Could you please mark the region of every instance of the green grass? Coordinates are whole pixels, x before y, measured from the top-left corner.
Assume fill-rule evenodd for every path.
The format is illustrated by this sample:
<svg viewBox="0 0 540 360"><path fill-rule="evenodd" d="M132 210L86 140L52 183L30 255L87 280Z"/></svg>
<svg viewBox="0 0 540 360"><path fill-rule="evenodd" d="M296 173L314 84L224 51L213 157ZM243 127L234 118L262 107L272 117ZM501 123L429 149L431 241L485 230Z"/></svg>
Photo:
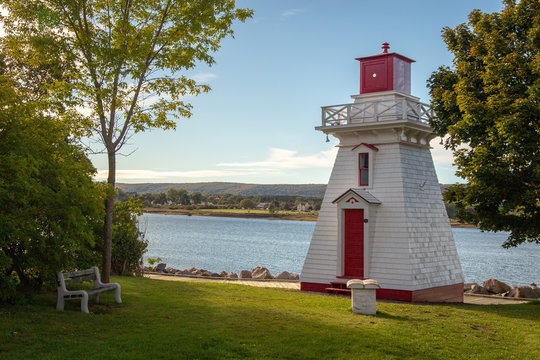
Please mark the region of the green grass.
<svg viewBox="0 0 540 360"><path fill-rule="evenodd" d="M378 313L375 317L352 314L350 299L323 295L237 285L163 281L140 278L113 278L121 283L123 304L114 304L112 292L103 294L101 304L90 303L91 316L79 312L79 302L66 302L66 311L55 311L56 293L38 295L31 304L22 306L0 306L0 359L224 359L235 358L270 359L540 359L540 303L497 306L451 305L414 305L399 303L378 303Z"/></svg>

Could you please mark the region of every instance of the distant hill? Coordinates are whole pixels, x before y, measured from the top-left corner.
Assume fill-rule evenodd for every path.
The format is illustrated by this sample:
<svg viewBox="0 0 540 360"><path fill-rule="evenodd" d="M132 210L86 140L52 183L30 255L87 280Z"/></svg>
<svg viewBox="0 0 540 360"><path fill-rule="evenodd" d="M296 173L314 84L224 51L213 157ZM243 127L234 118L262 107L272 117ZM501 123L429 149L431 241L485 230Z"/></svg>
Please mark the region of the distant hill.
<svg viewBox="0 0 540 360"><path fill-rule="evenodd" d="M326 184L254 184L223 182L205 182L203 183L145 183L135 184L117 183L116 186L125 192L146 193L166 193L170 188L181 189L185 189L190 193L199 191L204 194L228 194L250 196L279 195L286 196L323 197L326 189Z"/></svg>
<svg viewBox="0 0 540 360"><path fill-rule="evenodd" d="M326 184L253 184L225 182L204 182L200 183L143 183L135 184L117 183L116 186L125 192L133 192L141 194L146 193L166 193L170 188L181 189L185 189L190 193L199 191L204 194L227 194L249 196L263 196L270 195L316 197L323 197L326 189ZM451 184L440 184L443 193Z"/></svg>

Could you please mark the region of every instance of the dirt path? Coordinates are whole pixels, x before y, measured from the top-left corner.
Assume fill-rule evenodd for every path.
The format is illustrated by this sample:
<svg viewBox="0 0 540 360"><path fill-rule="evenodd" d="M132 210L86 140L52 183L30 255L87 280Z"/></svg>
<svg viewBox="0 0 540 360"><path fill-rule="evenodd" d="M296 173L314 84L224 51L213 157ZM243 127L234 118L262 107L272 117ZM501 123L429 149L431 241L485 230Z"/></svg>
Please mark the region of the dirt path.
<svg viewBox="0 0 540 360"><path fill-rule="evenodd" d="M251 286L257 287L276 288L300 290L300 283L296 282L264 280L237 280L215 279L209 279L193 277L173 276L149 274L144 274L145 277L153 279L173 281L196 282L212 282L233 284ZM508 299L497 297L464 295L464 304L489 305L504 305L519 304L529 302L526 300L522 300Z"/></svg>

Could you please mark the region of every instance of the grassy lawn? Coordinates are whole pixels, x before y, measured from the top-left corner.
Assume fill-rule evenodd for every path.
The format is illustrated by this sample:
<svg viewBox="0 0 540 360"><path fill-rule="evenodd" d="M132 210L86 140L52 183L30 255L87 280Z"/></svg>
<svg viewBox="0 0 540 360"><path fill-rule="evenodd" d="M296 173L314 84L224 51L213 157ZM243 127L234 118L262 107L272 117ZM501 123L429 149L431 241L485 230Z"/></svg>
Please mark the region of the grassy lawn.
<svg viewBox="0 0 540 360"><path fill-rule="evenodd" d="M78 301L66 302L66 312L55 311L56 293L48 293L36 297L31 304L23 306L0 306L0 359L208 359L239 358L264 359L540 359L540 302L517 305L491 306L457 305L413 305L397 303L378 303L378 316L364 316L351 313L350 299L322 295L238 285L160 281L142 278L113 278L121 283L123 304L114 304L112 292L102 294L102 304L89 303L90 315L81 314Z"/></svg>

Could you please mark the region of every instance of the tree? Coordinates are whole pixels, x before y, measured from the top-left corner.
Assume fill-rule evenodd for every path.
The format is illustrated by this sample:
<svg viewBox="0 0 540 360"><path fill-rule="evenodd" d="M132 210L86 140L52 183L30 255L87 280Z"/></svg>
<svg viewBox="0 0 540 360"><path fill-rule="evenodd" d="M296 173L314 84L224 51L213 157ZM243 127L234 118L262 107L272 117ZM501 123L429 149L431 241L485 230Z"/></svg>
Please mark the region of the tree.
<svg viewBox="0 0 540 360"><path fill-rule="evenodd" d="M102 274L103 281L108 283L110 274L114 186L116 182L116 156L133 133L152 128L175 129L174 118L191 116L191 107L182 97L208 91L210 87L178 74L184 70L192 68L200 61L211 65L214 61L211 53L218 50L221 40L232 34L231 25L237 19L243 21L253 13L247 9L235 9L235 0L144 0L0 0L0 4L9 12L9 19L1 18L7 35L4 41L16 59L30 63L47 63L54 59L63 65L62 80L47 84L46 93L68 109L67 114L82 116L76 110L82 107L91 112L82 119L90 130L99 137L108 158L108 179L109 189L106 204Z"/></svg>
<svg viewBox="0 0 540 360"><path fill-rule="evenodd" d="M457 175L468 181L468 185L454 185L445 193L445 200L455 204L457 218L478 225L482 230L511 232L503 247L512 247L524 242L540 242L540 3L536 0L523 0L518 3L506 0L504 9L499 13L486 14L476 10L470 13L468 23L458 25L455 29L444 28L442 36L454 58L452 68L440 67L428 80L433 108L439 117L431 123L439 136L445 136L445 147L452 150L458 170Z"/></svg>
<svg viewBox="0 0 540 360"><path fill-rule="evenodd" d="M91 249L95 244L95 229L102 223L104 194L91 178L95 170L81 148L69 141L69 132L63 123L39 110L40 106L19 94L25 92L16 88L18 84L0 70L0 260L0 301L15 301L17 292L38 290L45 284L53 284L57 272L76 268L89 257L93 256Z"/></svg>
<svg viewBox="0 0 540 360"><path fill-rule="evenodd" d="M190 194L190 198L192 203L197 205L203 202L203 196L201 192L194 192Z"/></svg>
<svg viewBox="0 0 540 360"><path fill-rule="evenodd" d="M172 188L168 190L166 194L167 200L171 201L173 204L180 205L189 205L190 201L190 198L187 192L187 190L183 189L174 189Z"/></svg>
<svg viewBox="0 0 540 360"><path fill-rule="evenodd" d="M240 207L244 209L252 209L255 207L255 203L252 199L248 198L244 198L246 199L241 200L239 204Z"/></svg>

